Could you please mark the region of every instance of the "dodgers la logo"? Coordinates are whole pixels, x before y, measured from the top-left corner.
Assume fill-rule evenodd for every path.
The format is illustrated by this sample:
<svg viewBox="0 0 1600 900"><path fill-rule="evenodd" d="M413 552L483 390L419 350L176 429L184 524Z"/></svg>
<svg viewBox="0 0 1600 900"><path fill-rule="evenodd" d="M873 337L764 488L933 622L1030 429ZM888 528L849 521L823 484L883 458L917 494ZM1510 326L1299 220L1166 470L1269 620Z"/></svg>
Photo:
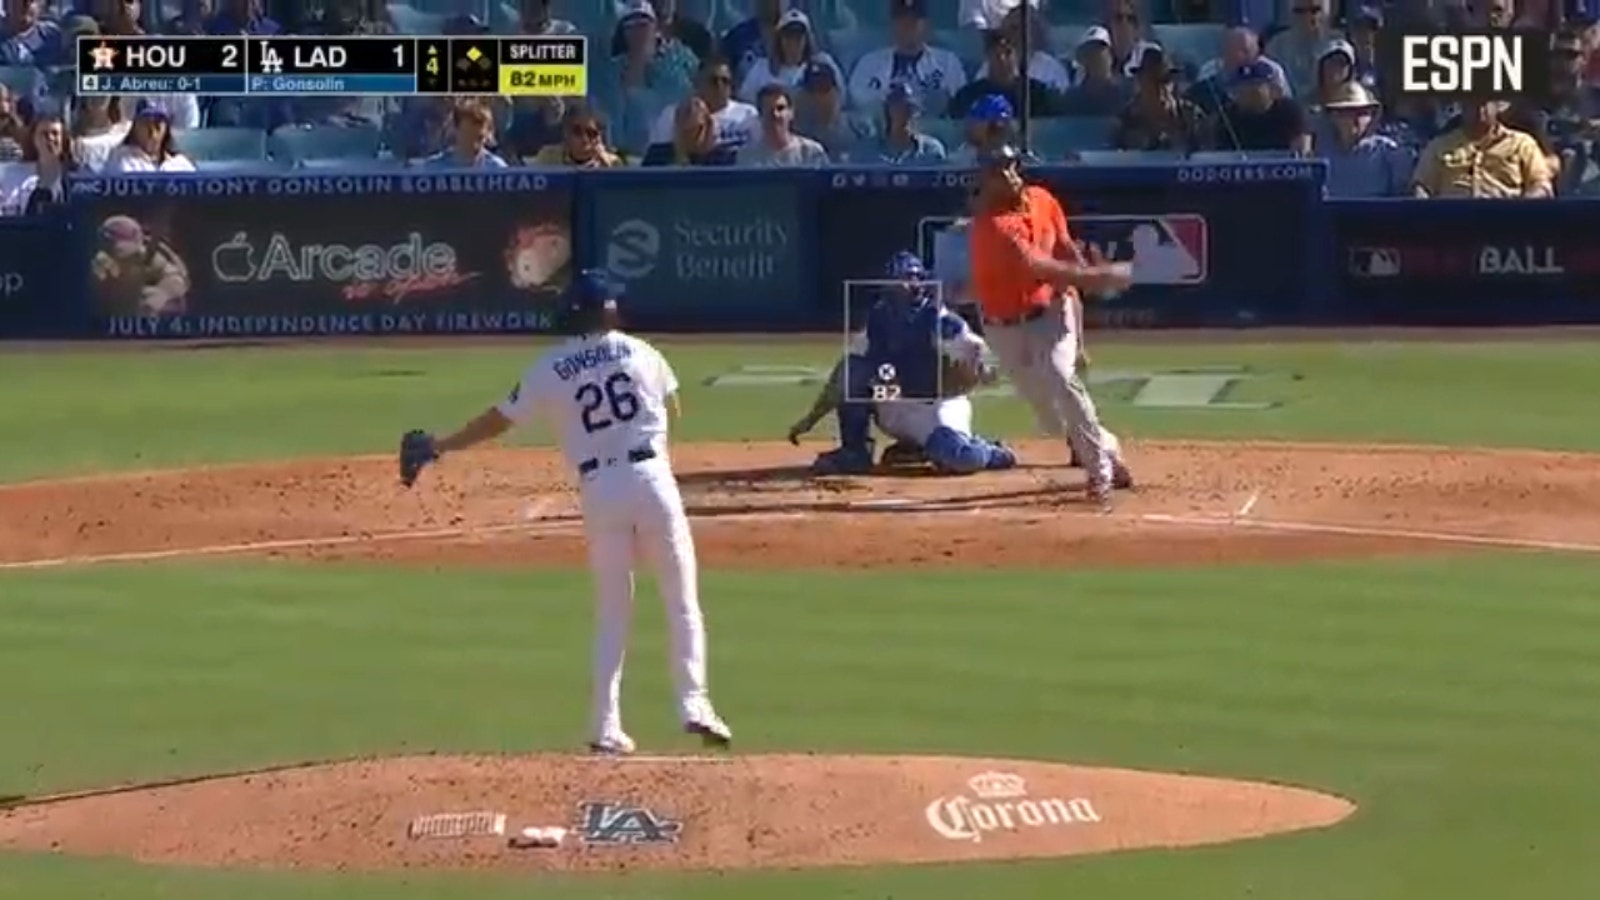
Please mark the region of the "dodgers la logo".
<svg viewBox="0 0 1600 900"><path fill-rule="evenodd" d="M583 842L590 845L645 845L675 843L682 832L683 822L662 817L645 807L606 802L589 802L580 805L580 822L578 830Z"/></svg>

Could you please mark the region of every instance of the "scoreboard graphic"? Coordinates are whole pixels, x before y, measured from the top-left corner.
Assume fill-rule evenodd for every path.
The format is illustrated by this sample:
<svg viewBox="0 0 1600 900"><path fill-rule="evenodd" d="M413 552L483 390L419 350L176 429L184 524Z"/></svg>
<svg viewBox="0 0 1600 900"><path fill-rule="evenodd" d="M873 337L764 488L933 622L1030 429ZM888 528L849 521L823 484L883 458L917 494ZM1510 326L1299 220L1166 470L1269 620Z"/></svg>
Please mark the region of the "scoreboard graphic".
<svg viewBox="0 0 1600 900"><path fill-rule="evenodd" d="M482 94L571 97L587 94L587 39L580 36L491 38L359 36L339 37L134 37L82 36L77 43L77 93L81 95L138 95L184 93L217 96L260 96Z"/></svg>

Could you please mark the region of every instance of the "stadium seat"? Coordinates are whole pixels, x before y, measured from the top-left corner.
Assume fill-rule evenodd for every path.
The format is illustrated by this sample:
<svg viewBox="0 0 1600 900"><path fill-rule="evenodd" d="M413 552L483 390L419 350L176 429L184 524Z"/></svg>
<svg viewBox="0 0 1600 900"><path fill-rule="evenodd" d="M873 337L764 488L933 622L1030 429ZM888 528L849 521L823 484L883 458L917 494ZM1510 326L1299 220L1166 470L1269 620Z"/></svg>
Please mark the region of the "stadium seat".
<svg viewBox="0 0 1600 900"><path fill-rule="evenodd" d="M1196 67L1201 66L1220 55L1226 27L1218 23L1187 23L1183 24L1157 24L1152 27L1155 40L1166 48L1173 57L1182 63Z"/></svg>
<svg viewBox="0 0 1600 900"><path fill-rule="evenodd" d="M258 162L265 161L267 156L267 141L265 133L257 129L237 127L219 127L175 130L173 136L180 150L193 161L219 162L223 161Z"/></svg>
<svg viewBox="0 0 1600 900"><path fill-rule="evenodd" d="M1071 117L1035 119L1030 124L1033 151L1044 159L1060 159L1069 151L1099 150L1112 149L1111 138L1115 120L1099 117L1075 116Z"/></svg>
<svg viewBox="0 0 1600 900"><path fill-rule="evenodd" d="M255 160L228 159L212 160L194 159L196 170L201 173L217 175L269 175L286 173L288 167L270 160L259 159Z"/></svg>
<svg viewBox="0 0 1600 900"><path fill-rule="evenodd" d="M273 132L267 144L272 158L292 164L313 159L371 160L377 157L381 139L381 130L376 127L309 126L290 126L280 128Z"/></svg>
<svg viewBox="0 0 1600 900"><path fill-rule="evenodd" d="M438 35L443 29L443 25L448 16L445 14L421 11L409 5L401 4L390 4L388 9L392 23L399 34L412 35Z"/></svg>
<svg viewBox="0 0 1600 900"><path fill-rule="evenodd" d="M1053 55L1069 59L1073 57L1077 44L1086 29L1084 25L1071 24L1067 25L1053 25L1048 30L1050 50Z"/></svg>
<svg viewBox="0 0 1600 900"><path fill-rule="evenodd" d="M882 36L876 33L859 29L836 29L826 32L827 47L848 78L856 63L864 54L879 45L872 41Z"/></svg>
<svg viewBox="0 0 1600 900"><path fill-rule="evenodd" d="M964 143L963 123L940 118L924 118L920 123L920 129L925 133L937 139L946 147L947 151L953 151Z"/></svg>
<svg viewBox="0 0 1600 900"><path fill-rule="evenodd" d="M985 57L981 32L971 28L942 30L932 33L929 42L935 46L951 50L962 60L967 74L972 75L983 62Z"/></svg>
<svg viewBox="0 0 1600 900"><path fill-rule="evenodd" d="M45 84L45 74L40 70L32 67L12 66L0 67L0 84L7 88L13 96L38 96Z"/></svg>

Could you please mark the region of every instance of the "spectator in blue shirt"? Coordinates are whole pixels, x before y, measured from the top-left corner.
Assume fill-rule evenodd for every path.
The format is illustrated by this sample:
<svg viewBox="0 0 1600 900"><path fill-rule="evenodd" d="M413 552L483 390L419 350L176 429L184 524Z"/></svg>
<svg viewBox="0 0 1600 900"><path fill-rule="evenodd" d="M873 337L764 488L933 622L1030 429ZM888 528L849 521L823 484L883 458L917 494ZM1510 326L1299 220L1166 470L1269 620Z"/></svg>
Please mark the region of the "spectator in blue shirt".
<svg viewBox="0 0 1600 900"><path fill-rule="evenodd" d="M870 131L862 129L858 120L846 114L843 109L843 94L837 69L830 62L816 61L806 68L796 96L795 129L798 133L820 142L834 161L846 160L859 143L870 136Z"/></svg>
<svg viewBox="0 0 1600 900"><path fill-rule="evenodd" d="M487 148L494 131L493 115L485 104L466 102L456 106L452 116L454 135L451 148L428 158L423 164L430 168L483 168L498 169L507 167L505 160Z"/></svg>
<svg viewBox="0 0 1600 900"><path fill-rule="evenodd" d="M755 0L753 15L729 29L721 39L722 55L732 68L737 79L742 79L744 74L755 60L765 58L776 32L779 20L788 5L784 0Z"/></svg>
<svg viewBox="0 0 1600 900"><path fill-rule="evenodd" d="M1369 90L1357 81L1348 81L1326 100L1312 130L1312 151L1329 162L1326 190L1329 197L1407 197L1414 163L1412 155L1390 137L1374 130L1379 105Z"/></svg>
<svg viewBox="0 0 1600 900"><path fill-rule="evenodd" d="M231 35L270 36L281 34L283 30L278 22L264 15L259 0L224 0L223 8L207 23L207 33L214 35Z"/></svg>
<svg viewBox="0 0 1600 900"><path fill-rule="evenodd" d="M880 162L893 165L922 166L939 165L947 156L946 148L939 140L920 131L917 124L921 108L919 94L904 82L895 82L890 86L884 102L883 125L872 158L861 160L865 162Z"/></svg>
<svg viewBox="0 0 1600 900"><path fill-rule="evenodd" d="M629 154L642 154L650 142L651 128L664 111L691 94L693 77L699 61L685 44L660 34L654 9L647 0L633 0L620 22L625 44L624 54L609 59L594 90L595 100L610 112L616 146Z"/></svg>
<svg viewBox="0 0 1600 900"><path fill-rule="evenodd" d="M59 25L40 15L40 0L5 0L6 18L0 25L0 66L45 66L71 62L62 54L63 38Z"/></svg>

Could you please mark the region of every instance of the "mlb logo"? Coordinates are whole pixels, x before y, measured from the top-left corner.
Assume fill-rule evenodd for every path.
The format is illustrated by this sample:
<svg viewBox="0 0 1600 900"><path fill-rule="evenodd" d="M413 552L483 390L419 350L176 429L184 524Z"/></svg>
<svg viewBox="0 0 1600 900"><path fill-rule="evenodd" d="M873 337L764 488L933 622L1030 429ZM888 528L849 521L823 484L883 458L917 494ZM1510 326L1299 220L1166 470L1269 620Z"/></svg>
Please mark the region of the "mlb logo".
<svg viewBox="0 0 1600 900"><path fill-rule="evenodd" d="M1402 274L1401 254L1398 250L1391 248L1354 247L1349 250L1348 268L1351 275L1364 278L1381 278L1398 276Z"/></svg>
<svg viewBox="0 0 1600 900"><path fill-rule="evenodd" d="M1185 286L1202 284L1209 279L1209 227L1204 217L1191 214L1164 215L1084 215L1071 217L1069 224L1080 246L1093 246L1110 261L1131 263L1134 285L1163 286Z"/></svg>

